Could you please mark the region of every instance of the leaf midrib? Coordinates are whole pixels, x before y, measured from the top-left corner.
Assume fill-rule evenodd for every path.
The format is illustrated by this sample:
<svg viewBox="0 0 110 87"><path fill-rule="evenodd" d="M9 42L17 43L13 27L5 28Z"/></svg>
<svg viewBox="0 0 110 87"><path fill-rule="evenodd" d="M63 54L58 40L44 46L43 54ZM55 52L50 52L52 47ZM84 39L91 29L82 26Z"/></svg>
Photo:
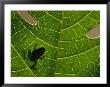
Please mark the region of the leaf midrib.
<svg viewBox="0 0 110 87"><path fill-rule="evenodd" d="M61 19L62 17L61 22L61 26L59 32L60 32L58 38L57 45L58 49L57 47L57 52L55 64L55 70L54 75L55 77L57 63L59 55L58 52L59 54L59 49L60 39L61 37L59 36L63 33L61 32L63 25L63 10L62 12L62 16Z"/></svg>

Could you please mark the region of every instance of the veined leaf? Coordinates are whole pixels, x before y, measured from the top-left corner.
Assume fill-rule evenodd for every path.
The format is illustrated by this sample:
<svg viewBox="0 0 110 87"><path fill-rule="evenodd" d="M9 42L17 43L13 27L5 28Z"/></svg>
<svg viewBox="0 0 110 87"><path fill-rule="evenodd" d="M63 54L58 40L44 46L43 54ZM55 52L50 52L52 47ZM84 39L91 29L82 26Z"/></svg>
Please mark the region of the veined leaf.
<svg viewBox="0 0 110 87"><path fill-rule="evenodd" d="M37 22L37 25L33 26L27 22L19 15L17 11L12 11L11 14L11 76L14 77L96 77L100 76L100 38L87 38L86 33L100 23L100 11L29 11L29 14L33 17L34 17ZM37 48L43 47L46 49L45 54L44 52L45 58L43 59L39 59L36 65L36 70L34 70L29 67L33 65L33 62L28 59L29 60L26 59L28 50L31 49L32 51L33 47L38 43Z"/></svg>

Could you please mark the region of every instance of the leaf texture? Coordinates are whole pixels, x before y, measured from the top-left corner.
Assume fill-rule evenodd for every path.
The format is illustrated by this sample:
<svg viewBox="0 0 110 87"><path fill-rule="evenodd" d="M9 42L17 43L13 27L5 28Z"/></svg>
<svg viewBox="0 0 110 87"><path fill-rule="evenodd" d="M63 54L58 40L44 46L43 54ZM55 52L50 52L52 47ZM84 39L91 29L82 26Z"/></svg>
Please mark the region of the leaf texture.
<svg viewBox="0 0 110 87"><path fill-rule="evenodd" d="M28 11L31 16L34 17L37 22L37 26L33 26L29 24L24 20L22 18L18 13L17 11L12 11L11 14L11 76L14 77L96 77L100 76L100 38L97 38L91 39L86 36L86 33L100 23L100 11L84 11L80 10L82 11ZM29 49L32 51L34 46L38 43L37 48L43 47L46 49L45 54L44 52L45 58L43 59L39 59L36 65L36 70L34 70L29 67L33 65L33 62L26 58L28 54L27 53Z"/></svg>

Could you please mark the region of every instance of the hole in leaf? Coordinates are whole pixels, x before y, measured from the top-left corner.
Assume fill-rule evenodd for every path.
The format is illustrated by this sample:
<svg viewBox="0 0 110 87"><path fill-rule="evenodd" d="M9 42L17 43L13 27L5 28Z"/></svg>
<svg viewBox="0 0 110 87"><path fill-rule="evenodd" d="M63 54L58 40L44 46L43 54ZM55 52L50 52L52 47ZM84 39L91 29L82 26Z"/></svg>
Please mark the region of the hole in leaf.
<svg viewBox="0 0 110 87"><path fill-rule="evenodd" d="M31 16L28 12L29 11L18 11L18 12L20 15L25 21L33 26L34 26L38 23L37 22L34 17Z"/></svg>
<svg viewBox="0 0 110 87"><path fill-rule="evenodd" d="M97 26L95 27L86 33L87 37L91 38L95 38L100 36L100 24L97 24L99 25L95 25Z"/></svg>

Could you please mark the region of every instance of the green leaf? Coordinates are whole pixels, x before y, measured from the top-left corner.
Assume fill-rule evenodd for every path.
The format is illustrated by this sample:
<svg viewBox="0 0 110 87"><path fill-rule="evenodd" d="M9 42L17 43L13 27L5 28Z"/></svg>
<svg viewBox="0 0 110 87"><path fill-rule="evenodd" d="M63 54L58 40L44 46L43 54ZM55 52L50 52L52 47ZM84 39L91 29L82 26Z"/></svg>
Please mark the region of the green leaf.
<svg viewBox="0 0 110 87"><path fill-rule="evenodd" d="M100 50L100 38L96 38L92 39L87 37L86 33L100 23L100 11L29 11L29 14L33 17L34 17L37 22L37 26L31 26L33 25L27 23L18 13L17 11L12 11L11 14L11 76L14 77L96 77L100 76L100 56L99 58ZM27 59L26 60L28 53L27 55L29 48L32 52L34 46L38 43L37 48L43 47L45 48L44 59L39 59L35 67L37 69L36 70L29 68L34 64L31 60Z"/></svg>

